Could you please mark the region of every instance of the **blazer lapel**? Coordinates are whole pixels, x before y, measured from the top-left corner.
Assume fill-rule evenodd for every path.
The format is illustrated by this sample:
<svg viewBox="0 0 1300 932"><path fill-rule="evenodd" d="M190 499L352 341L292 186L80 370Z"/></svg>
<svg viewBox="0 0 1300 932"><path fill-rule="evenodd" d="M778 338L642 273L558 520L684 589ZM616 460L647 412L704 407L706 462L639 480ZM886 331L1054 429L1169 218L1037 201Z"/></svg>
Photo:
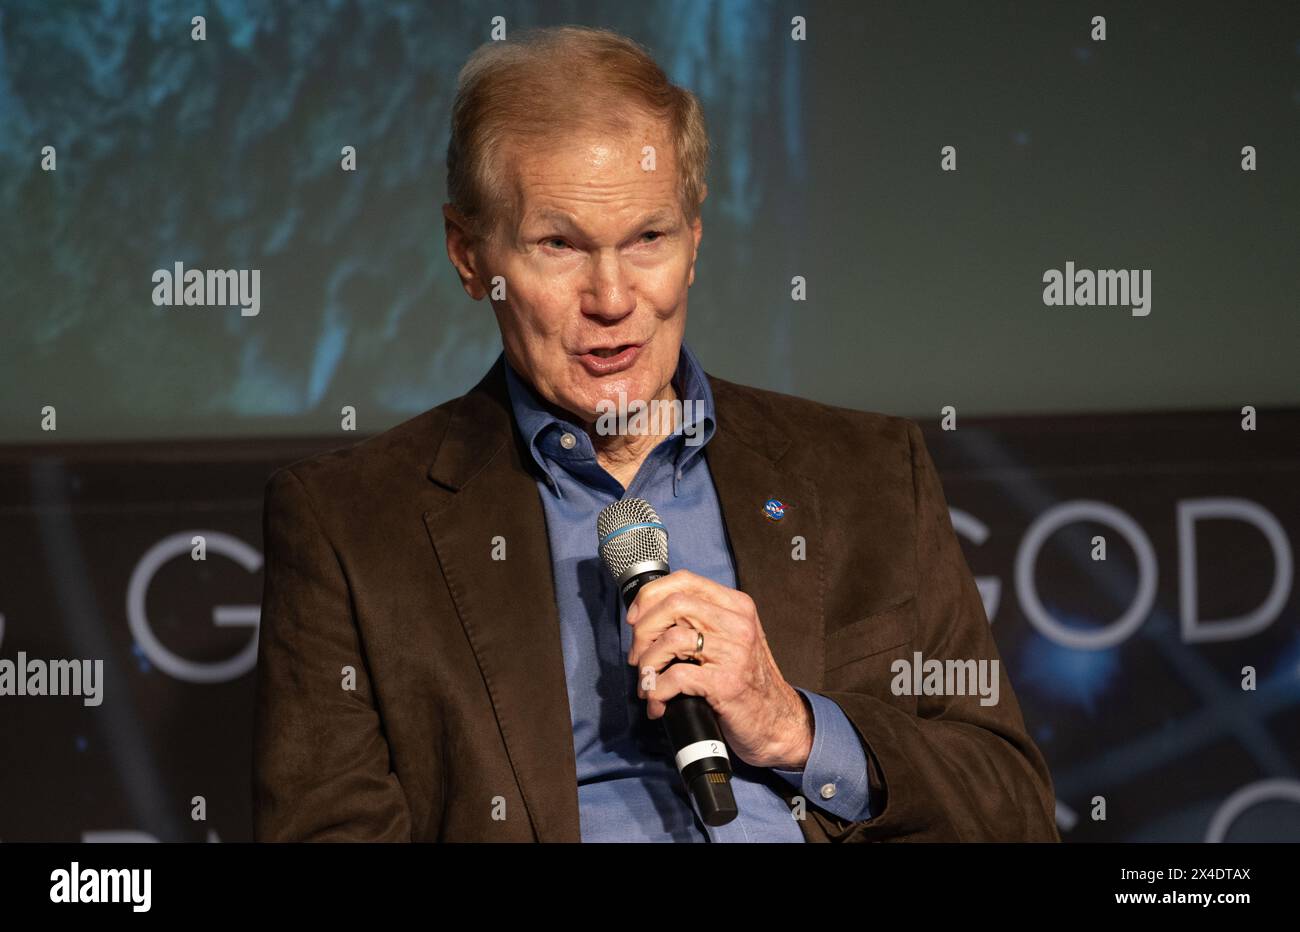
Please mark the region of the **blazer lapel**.
<svg viewBox="0 0 1300 932"><path fill-rule="evenodd" d="M536 835L540 841L580 842L576 767L548 537L536 483L520 457L500 359L479 384L460 401L428 475L453 493L423 516L452 597L490 693L496 718ZM493 539L500 536L506 548L506 560L493 559Z"/></svg>
<svg viewBox="0 0 1300 932"><path fill-rule="evenodd" d="M790 441L771 426L767 414L743 387L709 376L719 428L704 450L720 503L737 570L737 586L755 601L766 639L780 670L789 683L812 690L821 689L824 666L823 541L819 501L813 481L778 465ZM772 521L763 507L770 498L785 504L785 517ZM797 559L799 542L801 538L804 559Z"/></svg>

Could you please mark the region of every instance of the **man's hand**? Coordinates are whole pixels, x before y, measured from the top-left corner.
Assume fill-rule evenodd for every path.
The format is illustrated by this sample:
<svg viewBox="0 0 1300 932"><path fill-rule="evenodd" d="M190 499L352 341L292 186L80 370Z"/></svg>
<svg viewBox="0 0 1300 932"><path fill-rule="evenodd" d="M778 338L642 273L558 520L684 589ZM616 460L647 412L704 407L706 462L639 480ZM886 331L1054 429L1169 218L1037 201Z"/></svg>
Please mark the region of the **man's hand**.
<svg viewBox="0 0 1300 932"><path fill-rule="evenodd" d="M704 697L714 711L729 747L749 765L794 770L803 769L813 746L813 718L804 698L785 681L768 647L754 603L749 596L683 569L642 586L626 616L634 632L628 662L639 670L638 695L648 700L647 713L653 719L663 716L667 700L679 694ZM704 634L704 648L700 658L695 653L698 632ZM674 660L699 659L699 663L676 663L664 670ZM654 689L643 689L649 681Z"/></svg>

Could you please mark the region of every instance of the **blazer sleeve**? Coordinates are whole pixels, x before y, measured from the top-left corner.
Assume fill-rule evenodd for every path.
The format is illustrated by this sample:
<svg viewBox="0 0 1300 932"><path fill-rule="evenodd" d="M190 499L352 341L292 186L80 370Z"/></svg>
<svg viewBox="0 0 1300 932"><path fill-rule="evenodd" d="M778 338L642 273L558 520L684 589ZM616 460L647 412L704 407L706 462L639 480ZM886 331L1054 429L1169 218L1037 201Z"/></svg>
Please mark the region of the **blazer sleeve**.
<svg viewBox="0 0 1300 932"><path fill-rule="evenodd" d="M254 835L256 841L411 841L411 817L405 795L391 767L389 749L376 708L342 564L317 519L304 485L292 471L282 468L267 483L263 520L265 568L256 672L252 786ZM348 687L346 667L355 672L355 689Z"/></svg>
<svg viewBox="0 0 1300 932"><path fill-rule="evenodd" d="M911 452L915 517L915 560L917 635L910 652L920 650L924 659L999 660L999 701L993 706L980 705L980 696L917 696L917 715L859 691L824 692L841 707L861 737L868 754L869 789L873 818L852 823L820 813L816 814L831 841L1060 841L1055 824L1055 796L1046 761L1027 733L1020 709L994 641L978 590L953 529L940 481L917 423L906 420Z"/></svg>

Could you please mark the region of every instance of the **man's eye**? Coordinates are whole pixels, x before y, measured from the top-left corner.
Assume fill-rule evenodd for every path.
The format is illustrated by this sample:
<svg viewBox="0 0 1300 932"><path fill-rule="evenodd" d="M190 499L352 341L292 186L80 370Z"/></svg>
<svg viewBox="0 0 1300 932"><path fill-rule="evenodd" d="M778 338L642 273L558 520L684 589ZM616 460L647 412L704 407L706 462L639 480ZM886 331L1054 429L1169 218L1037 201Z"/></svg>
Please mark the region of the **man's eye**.
<svg viewBox="0 0 1300 932"><path fill-rule="evenodd" d="M653 236L661 239L664 235L661 231L648 231L642 234L643 237L648 236Z"/></svg>
<svg viewBox="0 0 1300 932"><path fill-rule="evenodd" d="M563 238L557 237L552 237L542 241L547 245L559 249L567 248L568 244Z"/></svg>

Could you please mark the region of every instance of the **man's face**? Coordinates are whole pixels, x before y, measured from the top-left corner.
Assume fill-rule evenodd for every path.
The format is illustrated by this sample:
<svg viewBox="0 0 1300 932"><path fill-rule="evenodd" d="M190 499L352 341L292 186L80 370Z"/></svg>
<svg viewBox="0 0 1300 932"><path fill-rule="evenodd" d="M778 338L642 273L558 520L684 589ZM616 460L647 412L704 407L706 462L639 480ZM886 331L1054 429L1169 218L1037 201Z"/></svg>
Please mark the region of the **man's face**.
<svg viewBox="0 0 1300 932"><path fill-rule="evenodd" d="M591 424L598 417L597 403L605 398L617 404L622 391L628 402L672 398L671 385L686 321L687 297L702 229L699 219L688 225L678 195L678 176L672 146L661 127L648 122L635 135L582 134L560 145L510 148L516 203L514 216L505 218L490 242L469 243L454 222L448 224L448 251L471 297L492 293L492 280L499 275L505 280L505 297L492 300L508 360L548 402ZM643 170L642 146L654 146L656 170Z"/></svg>

